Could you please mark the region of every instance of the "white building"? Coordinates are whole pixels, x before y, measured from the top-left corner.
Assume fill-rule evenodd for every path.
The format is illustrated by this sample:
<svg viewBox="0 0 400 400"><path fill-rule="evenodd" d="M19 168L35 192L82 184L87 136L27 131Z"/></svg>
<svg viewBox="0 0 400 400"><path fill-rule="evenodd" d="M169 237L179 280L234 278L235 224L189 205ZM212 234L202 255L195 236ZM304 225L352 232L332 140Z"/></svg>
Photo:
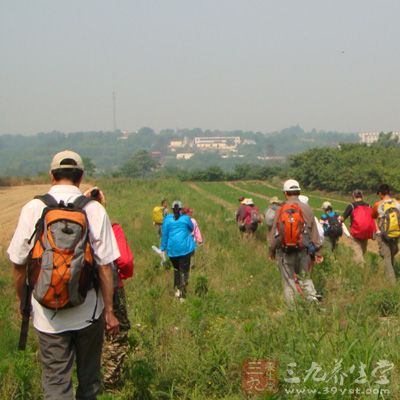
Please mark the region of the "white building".
<svg viewBox="0 0 400 400"><path fill-rule="evenodd" d="M360 139L360 143L363 143L368 145L378 141L380 133L381 132L362 132L358 134L358 135ZM398 131L396 132L392 132L392 137L399 137L400 139L400 132Z"/></svg>
<svg viewBox="0 0 400 400"><path fill-rule="evenodd" d="M182 161L182 159L187 160L191 159L193 157L194 153L178 153L176 154L176 158L177 160L181 159Z"/></svg>
<svg viewBox="0 0 400 400"><path fill-rule="evenodd" d="M241 142L241 137L195 137L194 142L195 147L201 150L220 150L237 151L237 147Z"/></svg>

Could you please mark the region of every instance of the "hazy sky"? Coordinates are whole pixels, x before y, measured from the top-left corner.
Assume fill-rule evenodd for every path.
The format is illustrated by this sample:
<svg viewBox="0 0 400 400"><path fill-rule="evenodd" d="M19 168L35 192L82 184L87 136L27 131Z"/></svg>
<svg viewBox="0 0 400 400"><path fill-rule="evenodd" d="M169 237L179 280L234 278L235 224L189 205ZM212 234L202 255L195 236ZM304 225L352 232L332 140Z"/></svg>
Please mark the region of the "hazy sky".
<svg viewBox="0 0 400 400"><path fill-rule="evenodd" d="M0 133L31 133L53 131L111 130L113 126L112 107L112 91L117 91L117 127L131 131L144 126L156 128L210 128L273 131L299 123L303 128L347 131L400 130L400 0L207 0L72 0L66 1L44 0L0 0Z"/></svg>

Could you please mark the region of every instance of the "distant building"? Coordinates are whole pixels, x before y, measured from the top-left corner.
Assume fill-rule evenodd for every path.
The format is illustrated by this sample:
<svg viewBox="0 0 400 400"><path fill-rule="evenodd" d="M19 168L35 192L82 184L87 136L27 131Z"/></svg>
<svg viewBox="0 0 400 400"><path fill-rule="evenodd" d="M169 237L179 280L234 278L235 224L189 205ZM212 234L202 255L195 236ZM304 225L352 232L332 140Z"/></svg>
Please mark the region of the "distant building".
<svg viewBox="0 0 400 400"><path fill-rule="evenodd" d="M255 140L251 139L244 139L242 143L244 145L255 145L257 144Z"/></svg>
<svg viewBox="0 0 400 400"><path fill-rule="evenodd" d="M259 160L274 161L280 161L284 160L284 157L280 156L257 156L258 161Z"/></svg>
<svg viewBox="0 0 400 400"><path fill-rule="evenodd" d="M187 137L182 138L184 139L179 139L171 140L169 146L168 146L171 151L175 151L178 149L179 149L187 147L193 147L193 141L192 141Z"/></svg>
<svg viewBox="0 0 400 400"><path fill-rule="evenodd" d="M208 150L237 151L237 147L241 142L241 137L194 137L194 145L197 149L202 150Z"/></svg>
<svg viewBox="0 0 400 400"><path fill-rule="evenodd" d="M182 160L182 159L184 160L188 160L192 158L194 154L195 153L177 153L176 155L176 159L179 160L179 159Z"/></svg>
<svg viewBox="0 0 400 400"><path fill-rule="evenodd" d="M380 133L381 132L363 132L358 134L360 141L360 143L366 144L368 145L378 141ZM392 132L392 137L399 137L400 139L400 132L398 131L396 132Z"/></svg>

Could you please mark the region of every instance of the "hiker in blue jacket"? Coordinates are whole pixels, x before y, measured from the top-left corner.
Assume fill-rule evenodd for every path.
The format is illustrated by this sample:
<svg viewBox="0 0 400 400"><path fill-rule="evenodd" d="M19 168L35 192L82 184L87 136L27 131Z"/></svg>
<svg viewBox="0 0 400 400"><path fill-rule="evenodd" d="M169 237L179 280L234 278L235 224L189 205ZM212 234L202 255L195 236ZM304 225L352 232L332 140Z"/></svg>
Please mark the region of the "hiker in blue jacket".
<svg viewBox="0 0 400 400"><path fill-rule="evenodd" d="M194 226L189 216L181 214L183 206L181 202L177 200L172 203L172 214L167 215L164 219L162 227L162 232L161 251L165 251L170 259L174 267L174 281L175 295L182 303L186 297L186 290L189 278L190 263L191 255L196 248L196 244L193 238L192 233Z"/></svg>

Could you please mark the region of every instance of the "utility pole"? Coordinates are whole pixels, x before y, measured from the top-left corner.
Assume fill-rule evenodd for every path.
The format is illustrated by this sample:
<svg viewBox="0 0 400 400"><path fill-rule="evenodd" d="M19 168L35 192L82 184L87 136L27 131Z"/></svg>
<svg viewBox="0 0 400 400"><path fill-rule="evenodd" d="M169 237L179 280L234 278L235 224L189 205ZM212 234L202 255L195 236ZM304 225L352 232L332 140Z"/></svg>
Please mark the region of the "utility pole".
<svg viewBox="0 0 400 400"><path fill-rule="evenodd" d="M117 129L116 112L116 96L115 91L114 89L112 94L113 104L113 131L115 132Z"/></svg>

